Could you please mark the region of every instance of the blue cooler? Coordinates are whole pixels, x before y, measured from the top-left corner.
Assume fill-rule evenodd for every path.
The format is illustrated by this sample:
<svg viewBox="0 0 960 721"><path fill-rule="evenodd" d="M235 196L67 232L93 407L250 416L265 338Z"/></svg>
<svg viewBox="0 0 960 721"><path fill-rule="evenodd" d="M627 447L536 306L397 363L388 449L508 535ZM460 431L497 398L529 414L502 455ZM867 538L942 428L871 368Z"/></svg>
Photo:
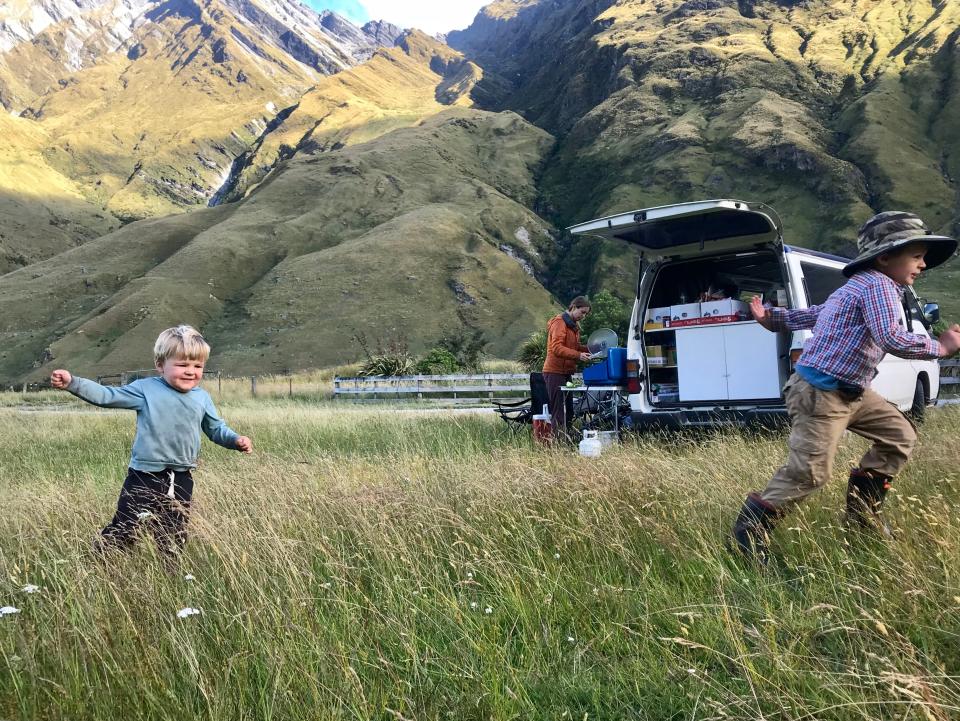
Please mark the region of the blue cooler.
<svg viewBox="0 0 960 721"><path fill-rule="evenodd" d="M584 385L621 385L625 383L626 377L626 348L616 347L608 349L606 359L586 367L583 372Z"/></svg>

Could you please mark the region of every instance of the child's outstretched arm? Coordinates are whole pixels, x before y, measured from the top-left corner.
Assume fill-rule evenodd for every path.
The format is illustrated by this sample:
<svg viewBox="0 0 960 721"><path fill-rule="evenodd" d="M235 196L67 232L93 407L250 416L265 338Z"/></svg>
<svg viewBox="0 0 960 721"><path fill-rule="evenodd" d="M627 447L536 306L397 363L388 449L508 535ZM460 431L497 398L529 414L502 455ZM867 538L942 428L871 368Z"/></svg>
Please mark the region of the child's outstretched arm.
<svg viewBox="0 0 960 721"><path fill-rule="evenodd" d="M938 339L941 345L941 357L950 357L960 352L960 324L954 324L946 331L940 335Z"/></svg>
<svg viewBox="0 0 960 721"><path fill-rule="evenodd" d="M940 342L925 335L910 333L900 325L901 298L888 284L874 284L866 289L864 300L864 319L874 341L886 352L901 358L914 359L935 359L949 354ZM946 332L943 339L947 346L954 340L950 331Z"/></svg>
<svg viewBox="0 0 960 721"><path fill-rule="evenodd" d="M800 330L814 327L819 316L822 306L813 306L803 309L766 308L758 296L754 296L749 304L752 316L760 325L768 330L775 332L786 330Z"/></svg>
<svg viewBox="0 0 960 721"><path fill-rule="evenodd" d="M59 369L52 372L50 379L51 384L54 388L67 390L74 395L94 405L105 407L138 410L142 408L144 397L136 383L130 384L117 388L103 386L91 380L74 376L68 371Z"/></svg>
<svg viewBox="0 0 960 721"><path fill-rule="evenodd" d="M200 424L203 431L211 441L226 448L238 450L246 454L252 453L253 445L250 438L240 435L230 428L217 411L208 395L206 401L205 414Z"/></svg>

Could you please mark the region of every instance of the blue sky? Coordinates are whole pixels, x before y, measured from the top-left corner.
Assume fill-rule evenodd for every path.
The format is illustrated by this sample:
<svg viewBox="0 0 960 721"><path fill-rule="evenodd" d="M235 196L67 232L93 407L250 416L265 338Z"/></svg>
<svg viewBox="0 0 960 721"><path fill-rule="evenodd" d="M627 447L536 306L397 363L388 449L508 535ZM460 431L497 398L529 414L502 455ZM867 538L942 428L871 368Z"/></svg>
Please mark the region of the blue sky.
<svg viewBox="0 0 960 721"><path fill-rule="evenodd" d="M357 0L306 0L306 4L319 11L326 9L331 10L339 14L357 24L361 25L371 19L363 5Z"/></svg>
<svg viewBox="0 0 960 721"><path fill-rule="evenodd" d="M404 28L415 27L430 34L443 33L467 27L481 8L491 0L303 0L317 10L330 9L359 25L370 20L384 20Z"/></svg>

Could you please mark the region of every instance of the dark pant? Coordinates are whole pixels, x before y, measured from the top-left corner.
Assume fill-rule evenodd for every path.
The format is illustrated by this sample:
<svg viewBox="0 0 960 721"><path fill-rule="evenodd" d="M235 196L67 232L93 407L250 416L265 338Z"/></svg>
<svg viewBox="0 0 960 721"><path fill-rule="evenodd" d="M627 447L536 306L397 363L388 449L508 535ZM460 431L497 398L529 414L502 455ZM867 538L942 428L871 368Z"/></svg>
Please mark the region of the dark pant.
<svg viewBox="0 0 960 721"><path fill-rule="evenodd" d="M562 389L572 376L568 374L548 373L543 373L543 378L547 389L549 409L551 416L554 436L560 438L567 438L568 399Z"/></svg>
<svg viewBox="0 0 960 721"><path fill-rule="evenodd" d="M127 550L134 544L141 528L146 528L151 531L162 557L171 560L175 559L183 549L186 539L186 529L193 488L193 479L190 471L173 471L147 472L130 468L120 493L116 512L111 522L102 530L99 548L104 550L112 548ZM168 495L172 479L173 485L173 499Z"/></svg>

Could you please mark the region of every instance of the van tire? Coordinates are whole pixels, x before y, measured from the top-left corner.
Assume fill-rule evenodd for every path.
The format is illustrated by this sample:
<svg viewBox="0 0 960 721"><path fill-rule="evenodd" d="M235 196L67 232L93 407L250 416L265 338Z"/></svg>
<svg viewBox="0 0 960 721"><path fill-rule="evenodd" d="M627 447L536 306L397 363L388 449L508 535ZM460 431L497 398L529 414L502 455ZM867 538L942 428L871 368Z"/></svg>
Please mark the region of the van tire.
<svg viewBox="0 0 960 721"><path fill-rule="evenodd" d="M913 401L910 410L908 414L915 423L920 423L924 420L927 403L927 394L925 385L922 379L917 377Z"/></svg>

